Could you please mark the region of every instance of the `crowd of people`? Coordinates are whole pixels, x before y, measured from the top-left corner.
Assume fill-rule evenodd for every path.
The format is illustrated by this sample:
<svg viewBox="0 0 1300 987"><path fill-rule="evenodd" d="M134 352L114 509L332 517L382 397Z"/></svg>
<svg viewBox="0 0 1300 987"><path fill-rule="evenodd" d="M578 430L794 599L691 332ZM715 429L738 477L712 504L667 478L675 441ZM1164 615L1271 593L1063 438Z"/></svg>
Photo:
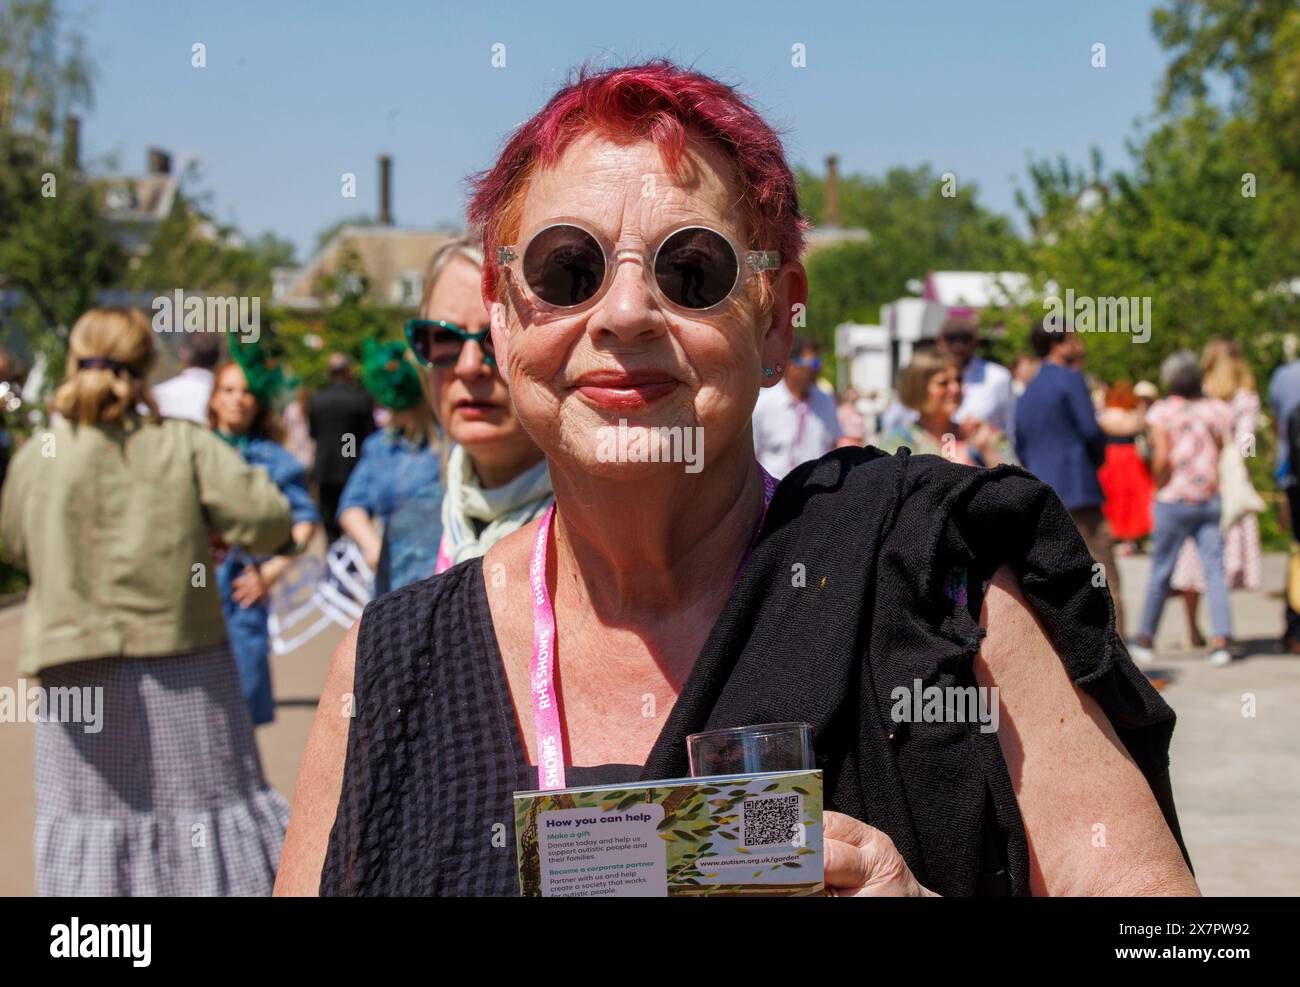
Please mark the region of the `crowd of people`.
<svg viewBox="0 0 1300 987"><path fill-rule="evenodd" d="M1034 353L1008 368L981 357L974 319L958 312L897 377L897 400L877 421L823 388L819 345L794 335L792 313L807 303L803 220L779 137L736 90L701 74L658 61L580 74L512 135L494 166L474 179L468 237L447 243L428 263L418 315L360 352L329 357L329 383L310 395L294 387L271 346L189 338L180 375L151 387L158 352L147 318L131 309L91 309L72 328L65 377L50 403L50 425L15 451L0 510L4 549L29 575L21 670L47 684L105 689L104 731L53 720L36 724L36 867L41 894L296 894L517 894L513 791L686 775L686 733L766 721L809 722L826 779L826 885L836 894L1196 893L1167 778L1172 712L1128 656L1146 660L1169 585L1208 597L1216 664L1232 640L1228 588L1258 583L1258 525L1220 460L1257 426L1259 401L1230 342L1165 362L1160 400L1149 385L1117 383L1094 400L1079 334L1035 330ZM275 716L268 633L271 590L302 553L319 551L323 540L350 539L374 577L375 595L333 655L291 811L263 778L253 728ZM997 733L890 721L892 689L938 680L1001 690L1004 717ZM636 429L702 427L709 439L703 468L598 455L595 434L628 418ZM1151 542L1153 575L1139 630L1126 652L1113 541ZM1113 866L1103 873L1070 828L1078 818L1111 820ZM1278 419L1300 404L1300 373L1289 368L1275 380Z"/></svg>
<svg viewBox="0 0 1300 987"><path fill-rule="evenodd" d="M1207 600L1210 624L1209 663L1220 667L1234 660L1229 591L1261 587L1259 515L1265 504L1250 482L1245 463L1255 455L1262 408L1251 371L1235 341L1214 338L1199 357L1187 349L1173 354L1161 366L1160 382L1120 380L1107 384L1087 376L1084 335L1042 324L1031 333L1032 354L1015 358L1012 371L974 355L978 337L965 314L950 318L933 348L921 348L897 376L897 400L880 415L873 442L890 453L902 447L974 466L991 467L1006 463L1024 467L1053 488L1069 512L1113 594L1118 632L1127 633L1115 548L1130 555L1148 549L1152 564L1142 614L1129 642L1129 652L1142 665L1155 661L1153 643L1166 598L1178 595L1184 602L1190 644L1206 647L1198 616L1201 597ZM1277 371L1272 396L1274 414L1283 427L1300 402L1291 364ZM1284 648L1300 651L1293 610L1288 603ZM1284 446L1278 480L1289 489L1294 483ZM852 398L840 404L841 417L854 414Z"/></svg>

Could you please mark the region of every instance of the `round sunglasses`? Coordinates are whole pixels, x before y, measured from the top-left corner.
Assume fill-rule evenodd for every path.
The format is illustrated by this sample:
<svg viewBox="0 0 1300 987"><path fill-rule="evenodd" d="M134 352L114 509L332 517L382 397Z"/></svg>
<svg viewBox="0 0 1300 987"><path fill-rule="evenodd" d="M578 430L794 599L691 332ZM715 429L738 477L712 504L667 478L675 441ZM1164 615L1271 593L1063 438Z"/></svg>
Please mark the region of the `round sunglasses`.
<svg viewBox="0 0 1300 987"><path fill-rule="evenodd" d="M746 251L723 232L692 222L671 227L649 245L616 244L580 221L566 217L553 220L533 233L521 246L510 245L498 247L498 261L515 283L523 287L533 305L544 311L566 314L584 309L599 300L611 285L617 261L627 255L640 256L650 290L663 304L693 315L708 314L721 309L739 293L746 277L779 268L780 260L777 251Z"/></svg>
<svg viewBox="0 0 1300 987"><path fill-rule="evenodd" d="M448 321L413 318L405 323L405 334L409 347L417 359L426 366L445 369L454 366L459 360L462 347L466 341L475 341L483 352L483 363L493 368L497 367L491 336L488 327L476 334Z"/></svg>

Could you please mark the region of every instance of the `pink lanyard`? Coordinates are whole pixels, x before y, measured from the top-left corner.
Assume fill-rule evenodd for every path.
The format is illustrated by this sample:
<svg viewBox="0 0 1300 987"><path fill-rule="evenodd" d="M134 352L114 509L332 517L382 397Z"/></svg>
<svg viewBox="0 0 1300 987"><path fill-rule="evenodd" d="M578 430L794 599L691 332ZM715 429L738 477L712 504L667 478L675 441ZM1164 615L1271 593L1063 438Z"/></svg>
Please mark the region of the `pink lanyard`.
<svg viewBox="0 0 1300 987"><path fill-rule="evenodd" d="M531 685L538 764L538 783L540 789L565 788L564 748L558 705L553 689L554 677L556 628L554 611L546 583L548 544L554 511L553 503L540 518L530 564L533 618L533 643ZM758 525L737 571L738 577L754 547L778 482L759 464L758 469L764 485L764 502Z"/></svg>

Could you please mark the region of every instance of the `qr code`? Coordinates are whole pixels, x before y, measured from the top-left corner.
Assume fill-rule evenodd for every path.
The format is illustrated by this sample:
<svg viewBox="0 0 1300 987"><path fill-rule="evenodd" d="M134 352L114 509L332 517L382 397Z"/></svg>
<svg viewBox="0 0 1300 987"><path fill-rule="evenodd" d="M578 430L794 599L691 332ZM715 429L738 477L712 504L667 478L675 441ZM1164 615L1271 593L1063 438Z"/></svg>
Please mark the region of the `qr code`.
<svg viewBox="0 0 1300 987"><path fill-rule="evenodd" d="M795 842L799 837L802 818L802 798L798 793L764 796L748 799L743 802L741 815L743 842L745 846L761 846Z"/></svg>

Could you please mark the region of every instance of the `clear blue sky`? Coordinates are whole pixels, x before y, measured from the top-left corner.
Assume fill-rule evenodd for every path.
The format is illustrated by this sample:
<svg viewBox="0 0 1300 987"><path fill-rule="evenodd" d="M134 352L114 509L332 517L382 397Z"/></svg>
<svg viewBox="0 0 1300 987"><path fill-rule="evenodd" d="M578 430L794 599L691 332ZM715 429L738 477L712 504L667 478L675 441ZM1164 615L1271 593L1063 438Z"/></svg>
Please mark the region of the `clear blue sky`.
<svg viewBox="0 0 1300 987"><path fill-rule="evenodd" d="M1151 0L862 0L858 2L742 0L479 2L247 0L66 0L67 21L83 33L98 70L95 106L83 124L83 161L116 157L119 172L142 172L147 145L164 146L178 159L198 158L215 215L252 235L268 229L297 243L301 262L319 230L341 217L376 212L377 154L395 155L394 212L399 224L421 226L460 221L466 174L489 165L508 131L535 111L579 62L666 55L740 86L785 133L789 160L821 169L826 154L839 153L842 172L878 174L893 165L929 164L980 186L983 204L1012 215L1014 179L1023 179L1029 157L1063 154L1081 165L1095 143L1111 167L1127 161L1123 146L1137 119L1150 113L1165 60L1150 32ZM340 174L358 175L357 199L340 197ZM193 43L207 45L207 68L190 67ZM807 68L791 67L791 45L806 45ZM1106 44L1106 68L1091 67L1091 45ZM491 47L506 44L506 68L491 67Z"/></svg>

